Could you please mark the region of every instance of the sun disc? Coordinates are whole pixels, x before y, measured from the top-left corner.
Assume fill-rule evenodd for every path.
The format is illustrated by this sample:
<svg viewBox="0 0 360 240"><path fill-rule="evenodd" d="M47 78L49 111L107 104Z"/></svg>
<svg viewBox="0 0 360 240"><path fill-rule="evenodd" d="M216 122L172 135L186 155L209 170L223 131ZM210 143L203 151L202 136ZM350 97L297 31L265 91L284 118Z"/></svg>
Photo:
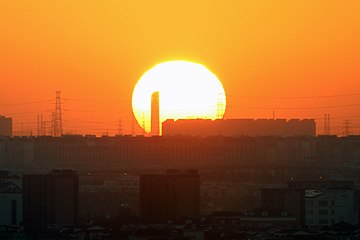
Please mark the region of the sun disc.
<svg viewBox="0 0 360 240"><path fill-rule="evenodd" d="M132 97L132 107L134 115L139 125L143 128L146 133L150 132L151 126L151 95L155 92L159 91L160 122L170 119L193 119L197 118L210 119L222 118L225 111L226 103L226 97L224 89L218 78L204 66L200 64L187 61L178 60L165 62L158 64L146 72L138 81L134 89Z"/></svg>

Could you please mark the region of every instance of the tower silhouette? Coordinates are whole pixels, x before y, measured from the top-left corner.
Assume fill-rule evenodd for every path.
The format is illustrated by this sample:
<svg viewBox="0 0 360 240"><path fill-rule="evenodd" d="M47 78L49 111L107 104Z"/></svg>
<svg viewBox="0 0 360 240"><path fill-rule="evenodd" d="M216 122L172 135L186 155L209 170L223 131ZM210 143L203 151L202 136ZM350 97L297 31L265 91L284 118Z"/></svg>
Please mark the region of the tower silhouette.
<svg viewBox="0 0 360 240"><path fill-rule="evenodd" d="M61 104L61 100L60 91L56 91L56 98L55 111L53 114L53 136L58 137L62 136L63 132L62 125L62 119Z"/></svg>
<svg viewBox="0 0 360 240"><path fill-rule="evenodd" d="M218 99L217 103L216 116L217 119L221 119L223 118L223 114L225 111L224 100L225 102L224 96L220 93L218 93Z"/></svg>
<svg viewBox="0 0 360 240"><path fill-rule="evenodd" d="M329 135L331 134L330 127L330 114L325 114L324 117L324 135Z"/></svg>
<svg viewBox="0 0 360 240"><path fill-rule="evenodd" d="M122 123L121 119L119 119L118 124L118 134L119 136L123 135L122 127Z"/></svg>
<svg viewBox="0 0 360 240"><path fill-rule="evenodd" d="M344 123L344 134L345 136L349 136L350 135L351 121L349 120L345 120Z"/></svg>
<svg viewBox="0 0 360 240"><path fill-rule="evenodd" d="M151 96L151 136L159 136L160 134L160 118L159 99L159 91L155 91Z"/></svg>
<svg viewBox="0 0 360 240"><path fill-rule="evenodd" d="M43 115L41 114L39 115L37 115L37 136L45 136L46 134L46 130L45 121L43 121Z"/></svg>
<svg viewBox="0 0 360 240"><path fill-rule="evenodd" d="M132 124L131 128L132 126L131 135L134 136L135 136L135 119L134 115L132 115L131 124Z"/></svg>
<svg viewBox="0 0 360 240"><path fill-rule="evenodd" d="M145 119L145 115L146 114L142 113L142 127L143 125L142 131L142 135L145 136L146 130L145 131L146 127Z"/></svg>

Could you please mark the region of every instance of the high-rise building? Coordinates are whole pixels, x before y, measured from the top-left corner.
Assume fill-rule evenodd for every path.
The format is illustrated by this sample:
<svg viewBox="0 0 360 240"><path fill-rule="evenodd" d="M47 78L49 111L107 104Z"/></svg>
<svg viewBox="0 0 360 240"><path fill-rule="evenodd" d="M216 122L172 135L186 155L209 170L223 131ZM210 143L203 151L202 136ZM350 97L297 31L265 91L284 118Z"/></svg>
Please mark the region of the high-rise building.
<svg viewBox="0 0 360 240"><path fill-rule="evenodd" d="M159 136L160 134L160 118L159 99L159 91L155 92L151 95L151 136Z"/></svg>
<svg viewBox="0 0 360 240"><path fill-rule="evenodd" d="M144 222L151 223L164 223L182 217L198 218L200 213L200 178L197 170L189 170L182 172L175 170L167 170L165 174L146 174L140 175L140 214Z"/></svg>
<svg viewBox="0 0 360 240"><path fill-rule="evenodd" d="M52 172L44 174L27 174L23 176L23 215L25 231L35 233L45 232L48 227L53 226L67 226L76 224L78 211L78 205L79 183L78 174L71 170L53 170Z"/></svg>
<svg viewBox="0 0 360 240"><path fill-rule="evenodd" d="M0 136L12 136L12 118L8 118L0 115Z"/></svg>

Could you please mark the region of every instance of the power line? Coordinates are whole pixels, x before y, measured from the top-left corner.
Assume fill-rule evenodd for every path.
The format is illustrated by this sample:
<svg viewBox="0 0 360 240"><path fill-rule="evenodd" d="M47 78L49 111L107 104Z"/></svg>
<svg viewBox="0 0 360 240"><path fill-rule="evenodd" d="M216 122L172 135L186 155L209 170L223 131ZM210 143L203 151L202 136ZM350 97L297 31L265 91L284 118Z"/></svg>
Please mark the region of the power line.
<svg viewBox="0 0 360 240"><path fill-rule="evenodd" d="M260 96L242 95L230 94L226 94L227 97L231 97L248 98L268 99L305 99L324 98L338 98L343 97L360 96L360 93L350 93L346 94L341 94L327 95L309 96Z"/></svg>
<svg viewBox="0 0 360 240"><path fill-rule="evenodd" d="M336 108L340 108L355 107L359 107L360 105L360 103L358 103L356 104L335 105L321 106L311 107L259 107L237 106L236 107L232 106L227 106L227 108L235 108L252 109L261 109L280 110L298 110L317 109L321 109Z"/></svg>
<svg viewBox="0 0 360 240"><path fill-rule="evenodd" d="M118 113L121 111L105 111L103 110L99 111L87 110L71 109L63 109L63 111L68 112L81 112L96 113Z"/></svg>
<svg viewBox="0 0 360 240"><path fill-rule="evenodd" d="M36 111L24 112L20 112L6 113L6 114L10 115L25 114L29 114L43 112L52 112L52 110L44 110L40 111Z"/></svg>
<svg viewBox="0 0 360 240"><path fill-rule="evenodd" d="M55 101L52 99L48 99L50 100L45 100L33 101L18 103L2 104L0 104L0 106L10 106L25 105L33 104L42 103Z"/></svg>
<svg viewBox="0 0 360 240"><path fill-rule="evenodd" d="M76 99L66 98L62 98L62 100L66 101L83 102L100 102L117 103L131 103L131 101L122 101L108 100L104 100L88 99Z"/></svg>

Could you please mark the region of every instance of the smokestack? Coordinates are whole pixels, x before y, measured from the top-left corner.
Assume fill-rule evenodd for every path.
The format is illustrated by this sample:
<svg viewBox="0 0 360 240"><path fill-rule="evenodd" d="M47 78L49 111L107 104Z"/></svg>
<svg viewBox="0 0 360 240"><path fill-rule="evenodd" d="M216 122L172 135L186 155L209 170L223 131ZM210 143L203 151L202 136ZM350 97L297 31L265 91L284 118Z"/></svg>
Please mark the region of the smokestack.
<svg viewBox="0 0 360 240"><path fill-rule="evenodd" d="M159 91L155 91L151 96L151 136L159 136L160 134L160 120L159 101Z"/></svg>

